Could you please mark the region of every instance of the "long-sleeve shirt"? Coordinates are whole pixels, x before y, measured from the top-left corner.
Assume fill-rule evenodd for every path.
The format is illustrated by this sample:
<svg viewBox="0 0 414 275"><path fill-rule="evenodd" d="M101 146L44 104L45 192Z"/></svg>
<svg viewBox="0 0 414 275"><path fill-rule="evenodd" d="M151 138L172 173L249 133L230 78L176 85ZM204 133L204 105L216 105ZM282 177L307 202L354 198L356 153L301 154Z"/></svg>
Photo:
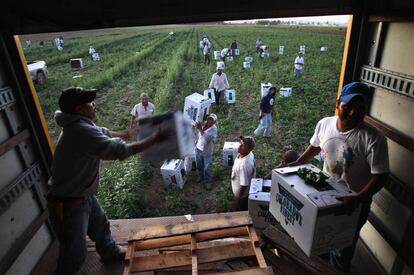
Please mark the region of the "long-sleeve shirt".
<svg viewBox="0 0 414 275"><path fill-rule="evenodd" d="M213 74L209 85L209 88L213 88L217 90L215 91L222 91L229 88L230 87L225 73L222 72L220 76L216 73Z"/></svg>

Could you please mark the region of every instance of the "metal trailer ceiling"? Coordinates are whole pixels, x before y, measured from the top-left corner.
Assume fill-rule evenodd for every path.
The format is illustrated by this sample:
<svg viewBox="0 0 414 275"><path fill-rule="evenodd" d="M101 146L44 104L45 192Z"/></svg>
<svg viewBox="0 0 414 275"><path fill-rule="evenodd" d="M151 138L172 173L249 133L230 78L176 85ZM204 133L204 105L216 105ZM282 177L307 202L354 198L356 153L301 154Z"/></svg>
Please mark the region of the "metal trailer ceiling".
<svg viewBox="0 0 414 275"><path fill-rule="evenodd" d="M206 22L232 20L302 16L333 15L346 14L388 16L412 16L414 12L414 0L280 0L263 0L259 2L244 0L211 1L171 0L138 1L128 0L109 1L105 0L75 0L17 1L5 0L9 2L2 3L2 15L0 19L0 31L4 34L21 34L76 30L133 26L163 24Z"/></svg>

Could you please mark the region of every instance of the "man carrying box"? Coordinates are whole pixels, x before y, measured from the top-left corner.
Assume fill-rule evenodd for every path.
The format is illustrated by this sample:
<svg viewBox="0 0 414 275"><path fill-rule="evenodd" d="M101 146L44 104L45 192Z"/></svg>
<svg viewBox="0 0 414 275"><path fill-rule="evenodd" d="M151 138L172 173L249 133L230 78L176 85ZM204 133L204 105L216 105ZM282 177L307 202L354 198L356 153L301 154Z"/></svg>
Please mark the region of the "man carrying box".
<svg viewBox="0 0 414 275"><path fill-rule="evenodd" d="M318 122L308 148L297 160L288 165L297 165L305 163L322 151L324 159L324 171L339 182L345 184L357 194L337 197L337 199L343 201L345 210L351 212L360 204L362 206L355 237L352 246L336 251L330 251L329 256L329 262L338 269L344 272L349 272L350 265L360 230L367 220L373 195L379 191L387 181L389 169L387 144L384 136L375 129L363 122L367 110L369 87L359 82L354 82L344 86L336 105L338 116L324 118Z"/></svg>

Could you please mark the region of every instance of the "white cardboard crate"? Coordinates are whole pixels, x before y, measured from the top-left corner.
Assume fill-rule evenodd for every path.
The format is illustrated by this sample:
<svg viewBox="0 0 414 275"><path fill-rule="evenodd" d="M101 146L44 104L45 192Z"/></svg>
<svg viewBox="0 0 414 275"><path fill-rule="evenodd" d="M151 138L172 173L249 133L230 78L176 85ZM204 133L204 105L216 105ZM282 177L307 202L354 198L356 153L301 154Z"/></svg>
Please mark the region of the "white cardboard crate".
<svg viewBox="0 0 414 275"><path fill-rule="evenodd" d="M323 52L327 52L328 51L328 47L324 46L320 48L320 51Z"/></svg>
<svg viewBox="0 0 414 275"><path fill-rule="evenodd" d="M184 162L184 169L186 173L186 175L196 175L197 173L197 168L195 155L193 155L185 157Z"/></svg>
<svg viewBox="0 0 414 275"><path fill-rule="evenodd" d="M333 249L347 247L352 244L360 211L360 207L355 210L350 216L342 212L342 202L337 200L336 196L353 194L353 192L345 186L337 183L332 180L328 180L331 190L319 191L313 187L307 184L294 172L297 167L306 167L316 171L321 171L313 165L300 165L302 166L274 169L272 172L272 183L271 190L270 211L276 219L304 252L307 256L312 256L324 254Z"/></svg>
<svg viewBox="0 0 414 275"><path fill-rule="evenodd" d="M211 101L211 103L215 103L215 96L214 89L207 89L205 90L204 91L204 96L210 99Z"/></svg>
<svg viewBox="0 0 414 275"><path fill-rule="evenodd" d="M261 83L261 97L262 97L266 96L269 92L269 88L273 86L270 82L268 83Z"/></svg>
<svg viewBox="0 0 414 275"><path fill-rule="evenodd" d="M96 52L92 54L92 60L95 61L100 61L100 56L98 52Z"/></svg>
<svg viewBox="0 0 414 275"><path fill-rule="evenodd" d="M166 159L160 169L164 184L167 185L173 185L178 187L182 189L186 180L186 173L184 167L184 161L181 159Z"/></svg>
<svg viewBox="0 0 414 275"><path fill-rule="evenodd" d="M246 68L251 68L251 63L249 62L243 62L243 67Z"/></svg>
<svg viewBox="0 0 414 275"><path fill-rule="evenodd" d="M253 61L253 57L247 56L246 58L245 56L245 61L248 62L252 63Z"/></svg>
<svg viewBox="0 0 414 275"><path fill-rule="evenodd" d="M284 54L284 46L279 46L279 54L282 55Z"/></svg>
<svg viewBox="0 0 414 275"><path fill-rule="evenodd" d="M237 56L240 55L240 50L238 49L233 50L236 51L233 53Z"/></svg>
<svg viewBox="0 0 414 275"><path fill-rule="evenodd" d="M191 121L180 112L175 113L168 113L146 117L138 120L138 140L141 140L153 134L158 129L172 133L172 137L159 143L149 147L141 153L142 160L153 161L158 161L173 158L183 158L194 153L193 149L195 144L193 134Z"/></svg>
<svg viewBox="0 0 414 275"><path fill-rule="evenodd" d="M280 88L279 93L280 95L284 97L288 97L291 96L292 92L292 88L290 87L282 88L284 87Z"/></svg>
<svg viewBox="0 0 414 275"><path fill-rule="evenodd" d="M204 44L203 40L200 40L199 42L199 46L200 48L204 48Z"/></svg>
<svg viewBox="0 0 414 275"><path fill-rule="evenodd" d="M306 46L304 45L300 45L300 50L299 51L303 54L305 54L306 48Z"/></svg>
<svg viewBox="0 0 414 275"><path fill-rule="evenodd" d="M249 214L253 222L254 227L263 229L270 224L274 225L278 222L276 220L270 212L269 209L270 196L271 180L264 180L260 178L253 178L251 181L248 200L248 208Z"/></svg>
<svg viewBox="0 0 414 275"><path fill-rule="evenodd" d="M216 60L220 60L221 58L221 52L219 51L214 51L214 59Z"/></svg>
<svg viewBox="0 0 414 275"><path fill-rule="evenodd" d="M238 148L240 144L239 142L225 142L223 146L223 163L225 167L232 167L237 156L238 152Z"/></svg>
<svg viewBox="0 0 414 275"><path fill-rule="evenodd" d="M225 89L225 99L227 104L235 104L236 100L236 91L231 89L227 89L226 91Z"/></svg>
<svg viewBox="0 0 414 275"><path fill-rule="evenodd" d="M223 71L225 68L225 63L222 61L218 61L217 63L217 67L222 69Z"/></svg>
<svg viewBox="0 0 414 275"><path fill-rule="evenodd" d="M226 59L228 62L232 62L234 60L233 57L234 56L227 56Z"/></svg>
<svg viewBox="0 0 414 275"><path fill-rule="evenodd" d="M205 121L211 105L211 100L207 97L198 93L193 93L185 98L184 111L184 116L191 120L194 126L197 122L201 122Z"/></svg>

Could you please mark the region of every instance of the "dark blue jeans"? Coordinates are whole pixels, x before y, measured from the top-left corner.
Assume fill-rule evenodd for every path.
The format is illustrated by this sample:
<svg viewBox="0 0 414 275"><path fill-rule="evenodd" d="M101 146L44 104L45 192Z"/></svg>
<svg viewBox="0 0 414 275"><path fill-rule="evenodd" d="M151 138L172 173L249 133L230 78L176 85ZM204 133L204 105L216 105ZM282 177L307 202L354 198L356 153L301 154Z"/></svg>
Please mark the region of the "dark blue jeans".
<svg viewBox="0 0 414 275"><path fill-rule="evenodd" d="M51 223L59 241L59 255L57 267L55 274L74 274L80 269L86 258L87 254L86 239L86 234L90 237L92 241L96 242L96 250L102 258L106 258L110 257L116 248L116 244L111 235L107 218L103 210L99 204L95 196L90 196L83 199L56 201L49 201L50 217ZM62 208L57 212L55 207L58 203L62 203ZM59 212L60 216L55 214Z"/></svg>

